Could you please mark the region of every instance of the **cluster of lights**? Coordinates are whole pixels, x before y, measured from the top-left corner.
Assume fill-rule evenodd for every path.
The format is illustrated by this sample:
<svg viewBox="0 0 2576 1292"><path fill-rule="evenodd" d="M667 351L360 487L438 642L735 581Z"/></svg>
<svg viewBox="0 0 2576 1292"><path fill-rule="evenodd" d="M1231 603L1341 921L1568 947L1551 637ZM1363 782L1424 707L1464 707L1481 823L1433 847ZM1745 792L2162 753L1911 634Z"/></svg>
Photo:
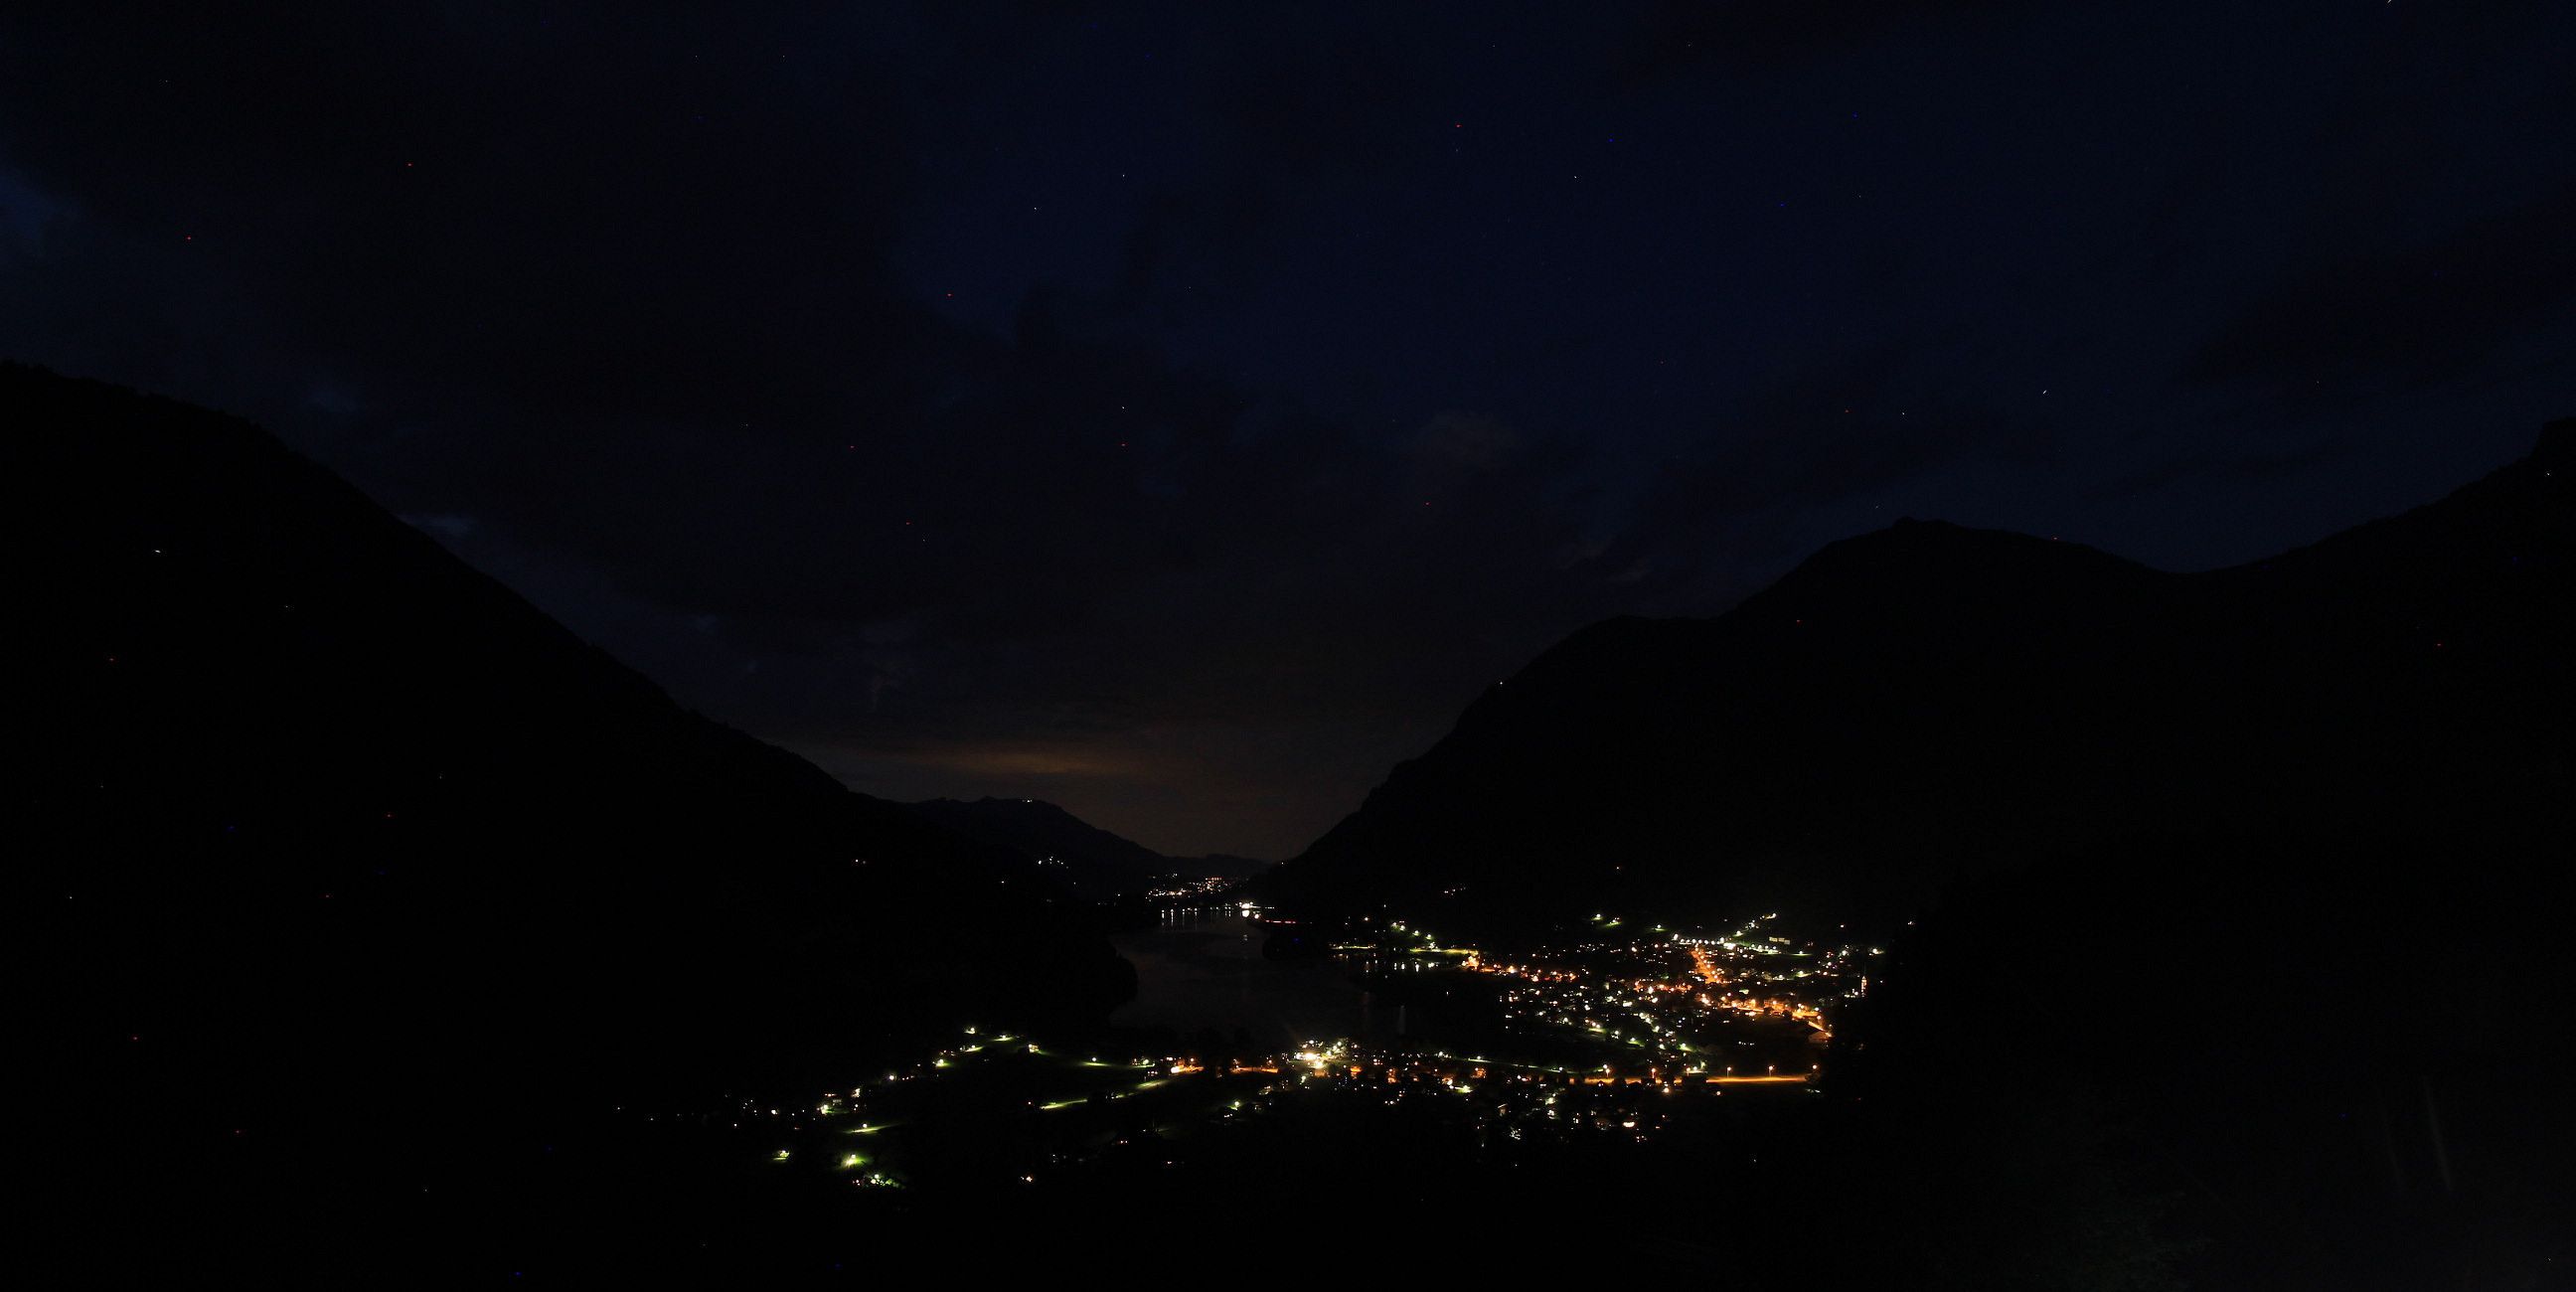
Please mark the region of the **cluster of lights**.
<svg viewBox="0 0 2576 1292"><path fill-rule="evenodd" d="M1807 1086L1819 1073L1814 1062L1784 1063L1780 1034L1721 1030L1741 1020L1802 1024L1816 1041L1830 1036L1830 1007L1867 991L1862 964L1883 953L1874 947L1802 945L1765 928L1777 915L1764 915L1724 934L1634 929L1602 912L1578 941L1495 958L1402 920L1383 922L1372 939L1334 949L1368 956L1369 970L1462 971L1499 979L1494 996L1509 1032L1551 1032L1636 1057L1580 1070L1501 1057L1368 1048L1351 1039L1311 1040L1286 1053L1256 1057L1051 1055L1037 1043L968 1026L952 1043L884 1076L884 1084L947 1081L958 1070L1023 1052L1050 1061L1029 1070L1082 1086L1068 1097L1026 1101L1037 1114L1104 1106L1169 1086L1216 1093L1219 1078L1265 1078L1243 1097L1210 1101L1203 1113L1218 1124L1262 1111L1302 1090L1366 1091L1391 1105L1412 1099L1461 1100L1480 1130L1510 1141L1595 1133L1643 1140L1677 1104L1662 1101L1691 1090L1714 1098L1737 1086ZM845 1134L870 1135L904 1123L875 1116L849 1127L869 1105L867 1084L784 1113L791 1131L803 1116L842 1120ZM866 1188L898 1188L904 1182L862 1153L837 1150L822 1158ZM1193 1096L1166 1091L1151 1106L1162 1111ZM782 1113L744 1105L744 1115L780 1118ZM794 1154L782 1147L771 1160L785 1164ZM1754 1059L1740 1071L1724 1058Z"/></svg>
<svg viewBox="0 0 2576 1292"><path fill-rule="evenodd" d="M1192 879L1175 880L1146 890L1147 899L1157 902L1186 902L1218 896L1238 882L1221 876L1208 876Z"/></svg>

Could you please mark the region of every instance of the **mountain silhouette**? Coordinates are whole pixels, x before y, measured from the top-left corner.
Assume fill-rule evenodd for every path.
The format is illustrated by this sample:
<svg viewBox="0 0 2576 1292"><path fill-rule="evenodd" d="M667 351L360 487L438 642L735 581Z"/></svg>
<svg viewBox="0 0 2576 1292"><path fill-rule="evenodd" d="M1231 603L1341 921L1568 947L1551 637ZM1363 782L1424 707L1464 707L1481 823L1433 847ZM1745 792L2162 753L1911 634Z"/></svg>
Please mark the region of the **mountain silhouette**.
<svg viewBox="0 0 2576 1292"><path fill-rule="evenodd" d="M907 805L915 812L957 836L1016 853L1042 875L1063 884L1071 895L1092 901L1134 894L1172 877L1241 876L1258 872L1266 863L1233 856L1170 857L1084 821L1056 804L1037 799L987 797L975 800L935 799Z"/></svg>
<svg viewBox="0 0 2576 1292"><path fill-rule="evenodd" d="M2373 839L2568 784L2571 726L2570 443L2576 423L2556 422L2532 455L2429 505L2264 560L2197 574L2164 573L2080 545L1914 520L1826 547L1771 587L1715 619L1614 619L1580 631L1474 701L1443 741L1391 773L1358 809L1271 877L1277 893L1342 906L1446 894L1461 911L1528 912L1605 902L1715 909L1786 901L1892 913L1918 905L1953 876L2130 840Z"/></svg>
<svg viewBox="0 0 2576 1292"><path fill-rule="evenodd" d="M19 550L18 634L34 672L22 691L15 820L19 908L31 915L48 1107L102 1196L190 1215L227 1189L249 1199L234 1212L316 1227L471 1177L508 1179L493 1156L523 1150L561 1108L740 1091L821 1090L959 1020L1097 1020L1132 988L1132 970L1038 898L1008 852L956 837L907 808L853 794L801 759L697 715L264 432L235 418L25 366L0 365L8 464L38 514ZM298 1242L259 1230L192 1235L180 1225L149 1242Z"/></svg>
<svg viewBox="0 0 2576 1292"><path fill-rule="evenodd" d="M1713 620L1613 620L1578 632L1472 703L1448 737L1389 776L1356 812L1263 881L1276 898L1327 913L1385 905L1442 932L1509 938L1614 912L1669 921L1779 912L1796 925L1864 930L1888 952L1828 1048L1813 1158L1781 1169L1775 1189L1836 1198L1835 1214L1866 1218L1870 1240L1807 1251L1818 1286L1924 1286L1924 1268L1969 1273L1946 1287L2160 1286L2136 1264L2168 1266L2196 1286L2388 1288L2539 1285L2566 1250L2576 1120L2564 1095L2576 961L2567 951L2567 805L2576 799L2571 483L2576 423L2552 423L2533 454L2426 506L2270 558L2208 573L2168 574L2072 544L1916 521L1828 546L1772 587ZM2050 1225L2081 1255L2068 1269L2029 1269Z"/></svg>
<svg viewBox="0 0 2576 1292"><path fill-rule="evenodd" d="M1138 890L1174 869L1172 862L1144 846L1083 821L1051 802L987 797L971 801L941 798L908 805L915 813L958 835L1015 851L1080 894L1097 898Z"/></svg>

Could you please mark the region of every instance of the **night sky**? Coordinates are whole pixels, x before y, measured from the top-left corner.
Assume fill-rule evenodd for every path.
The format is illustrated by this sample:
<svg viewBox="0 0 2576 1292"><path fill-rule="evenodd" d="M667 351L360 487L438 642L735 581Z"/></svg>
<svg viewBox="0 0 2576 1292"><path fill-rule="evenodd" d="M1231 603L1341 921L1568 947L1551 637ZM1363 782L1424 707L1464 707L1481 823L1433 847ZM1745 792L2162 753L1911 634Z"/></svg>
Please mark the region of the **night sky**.
<svg viewBox="0 0 2576 1292"><path fill-rule="evenodd" d="M2172 569L2228 564L2429 499L2526 451L2543 419L2576 411L2576 14L2565 0L2287 0L2277 3L1812 0L1806 3L1272 6L725 5L650 17L644 3L186 7L78 6L0 17L0 352L254 417L702 711L798 750L870 794L1040 796L1166 852L1294 853L1440 734L1477 691L1598 617L1721 612L1821 543L1912 515L2065 536Z"/></svg>

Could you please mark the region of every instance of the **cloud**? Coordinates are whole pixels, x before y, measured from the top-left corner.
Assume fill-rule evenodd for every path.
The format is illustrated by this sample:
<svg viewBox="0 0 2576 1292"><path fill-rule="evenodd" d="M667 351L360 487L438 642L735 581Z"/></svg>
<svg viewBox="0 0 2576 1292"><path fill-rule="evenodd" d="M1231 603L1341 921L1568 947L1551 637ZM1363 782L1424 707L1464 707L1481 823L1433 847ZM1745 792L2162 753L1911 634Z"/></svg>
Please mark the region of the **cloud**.
<svg viewBox="0 0 2576 1292"><path fill-rule="evenodd" d="M1430 738L1478 688L1586 621L1622 611L1714 611L1884 501L1943 515L2009 477L2064 498L2061 399L2010 394L2033 372L2088 389L2095 443L2355 355L2407 372L2473 372L2564 301L2563 200L2410 256L2395 214L2330 250L2343 270L2289 273L2215 339L2177 402L2172 357L2272 254L2238 242L2232 191L2249 166L2371 177L2274 75L2197 90L2208 148L2133 155L2080 109L2133 103L2114 81L2069 73L2066 112L2035 123L2011 75L2037 38L2128 57L2119 24L2015 25L2022 3L1857 0L1853 3L1664 5L1457 22L1421 9L1021 8L1005 23L957 6L295 6L10 10L0 32L0 350L251 415L709 713L830 756L887 792L1009 792L976 776L1052 777L1114 828L1187 820L1203 846L1284 852ZM2121 176L2191 162L2210 178L2173 209L2176 272L2133 270ZM2466 137L2400 76L2358 112L2425 158ZM2235 124L2245 95L2266 112L2319 146L2283 155ZM2315 436L2248 436L2241 417L2197 432L2230 452L2282 450ZM1726 76L1758 70L1780 111L1746 115ZM1843 58L1934 36L1935 60ZM2417 183L2447 193L2476 169L2464 161ZM1851 113L1856 96L1924 111Z"/></svg>
<svg viewBox="0 0 2576 1292"><path fill-rule="evenodd" d="M21 247L30 252L37 249L47 227L68 213L61 202L30 184L4 167L0 167L0 258L5 258Z"/></svg>
<svg viewBox="0 0 2576 1292"><path fill-rule="evenodd" d="M1920 29L1987 24L2031 11L2035 6L2025 0L1654 0L1632 23L1617 51L1613 74L1622 84L1637 85L1704 70L1731 72L1766 71L1848 51Z"/></svg>
<svg viewBox="0 0 2576 1292"><path fill-rule="evenodd" d="M2437 239L2302 267L2270 285L2192 356L2187 378L2204 383L2247 382L2291 386L2314 381L2433 382L2458 376L2506 345L2552 322L2566 322L2576 289L2576 186L2501 214L2480 219Z"/></svg>
<svg viewBox="0 0 2576 1292"><path fill-rule="evenodd" d="M1632 604L1683 609L1726 605L1781 571L1827 535L1814 532L1817 517L1847 515L1857 500L1894 492L1943 475L1978 469L2046 470L2061 449L2056 424L1992 405L1944 369L1954 356L1934 346L1911 352L1883 347L1823 360L1760 383L1729 406L1708 412L1709 428L1698 444L1659 463L1620 536L1588 562L1631 588ZM1857 522L1874 526L1896 518L1892 512Z"/></svg>

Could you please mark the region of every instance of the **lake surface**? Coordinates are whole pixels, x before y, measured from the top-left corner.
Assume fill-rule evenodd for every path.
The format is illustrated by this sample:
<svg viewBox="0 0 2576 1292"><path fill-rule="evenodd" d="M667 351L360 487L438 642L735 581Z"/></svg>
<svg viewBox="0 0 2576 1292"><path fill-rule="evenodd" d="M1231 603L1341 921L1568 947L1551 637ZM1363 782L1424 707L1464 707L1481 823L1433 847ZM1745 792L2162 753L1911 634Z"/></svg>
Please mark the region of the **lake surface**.
<svg viewBox="0 0 2576 1292"><path fill-rule="evenodd" d="M1403 1008L1382 1005L1353 980L1360 965L1340 958L1269 960L1261 952L1270 930L1236 910L1165 910L1156 929L1114 937L1115 946L1137 968L1138 996L1111 1016L1114 1024L1137 1027L1169 1027L1183 1033L1210 1027L1230 1035L1240 1028L1258 1050L1294 1050L1309 1041L1394 1035L1403 1029Z"/></svg>

